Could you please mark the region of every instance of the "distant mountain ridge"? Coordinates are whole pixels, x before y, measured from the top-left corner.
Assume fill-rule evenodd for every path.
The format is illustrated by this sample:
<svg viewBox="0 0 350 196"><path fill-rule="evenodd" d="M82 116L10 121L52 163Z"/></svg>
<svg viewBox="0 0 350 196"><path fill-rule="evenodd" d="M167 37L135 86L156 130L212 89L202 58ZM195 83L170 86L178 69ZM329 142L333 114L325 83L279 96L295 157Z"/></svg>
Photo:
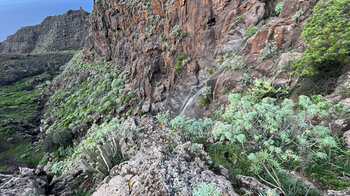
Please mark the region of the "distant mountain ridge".
<svg viewBox="0 0 350 196"><path fill-rule="evenodd" d="M34 26L21 27L15 34L8 36L6 40L0 43L0 53L38 53L69 50L80 50L84 45L85 39L89 33L90 25L88 20L89 16L89 13L81 9L79 10L70 10L63 14L55 16L49 16L44 19L42 23Z"/></svg>

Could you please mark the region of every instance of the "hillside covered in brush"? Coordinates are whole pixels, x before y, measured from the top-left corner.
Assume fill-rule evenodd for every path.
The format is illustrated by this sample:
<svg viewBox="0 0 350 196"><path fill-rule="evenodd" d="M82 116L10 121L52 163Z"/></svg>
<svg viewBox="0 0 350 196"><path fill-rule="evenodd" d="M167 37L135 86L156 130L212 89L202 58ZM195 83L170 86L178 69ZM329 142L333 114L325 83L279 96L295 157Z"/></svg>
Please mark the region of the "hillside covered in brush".
<svg viewBox="0 0 350 196"><path fill-rule="evenodd" d="M41 122L45 104L48 98L51 94L49 88L53 79L59 74L62 66L70 61L77 52L76 50L81 50L85 42L85 38L91 28L88 22L89 13L83 10L71 10L64 14L57 16L48 17L40 25L26 27L21 29L13 35L9 36L8 39L0 43L0 141L0 173L11 173L18 172L19 167L36 167L44 154L38 141L42 131ZM69 27L75 31L69 31L69 35L65 36L62 31L68 32ZM58 43L65 46L59 48ZM79 24L79 28L73 27ZM71 45L65 44L68 41Z"/></svg>

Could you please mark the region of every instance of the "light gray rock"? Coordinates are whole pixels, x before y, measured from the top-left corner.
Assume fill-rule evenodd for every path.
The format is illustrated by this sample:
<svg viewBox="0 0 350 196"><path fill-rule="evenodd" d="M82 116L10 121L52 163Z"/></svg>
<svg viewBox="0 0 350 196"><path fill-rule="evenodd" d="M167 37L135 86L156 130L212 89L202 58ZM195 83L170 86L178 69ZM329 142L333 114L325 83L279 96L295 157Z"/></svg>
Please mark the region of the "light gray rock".
<svg viewBox="0 0 350 196"><path fill-rule="evenodd" d="M38 196L45 195L46 191L48 187L49 177L44 173L38 173L36 174L34 169L24 168L20 168L20 173L19 175L7 176L3 179L1 174L1 181L3 181L0 185L0 195L9 196L27 196L34 195Z"/></svg>
<svg viewBox="0 0 350 196"><path fill-rule="evenodd" d="M188 143L177 146L171 154L168 149L153 146L149 148L139 151L137 155L130 160L123 163L113 168L110 174L98 187L93 196L115 195L116 196L163 195L179 195L184 196L192 194L192 190L201 182L210 183L216 185L222 194L237 196L230 183L225 177L214 174L208 167L207 163L210 159L204 151L203 146L199 145L194 149L189 141Z"/></svg>
<svg viewBox="0 0 350 196"><path fill-rule="evenodd" d="M0 186L3 182L4 183L10 180L13 176L14 175L9 175L1 174L0 172Z"/></svg>
<svg viewBox="0 0 350 196"><path fill-rule="evenodd" d="M302 54L298 52L289 52L281 54L281 56L280 56L278 64L276 69L278 70L282 70L294 59L298 59L300 58Z"/></svg>
<svg viewBox="0 0 350 196"><path fill-rule="evenodd" d="M265 3L261 3L257 0L255 0L248 2L246 6L247 8L247 9L243 15L244 17L244 21L247 27L248 26L253 25L257 25L266 15L267 14L266 11ZM252 6L249 6L250 5Z"/></svg>
<svg viewBox="0 0 350 196"><path fill-rule="evenodd" d="M350 130L348 131L346 131L343 136L344 139L347 145L347 149L348 147L350 150Z"/></svg>
<svg viewBox="0 0 350 196"><path fill-rule="evenodd" d="M324 195L327 196L349 196L350 194L350 187L347 187L349 188L340 191L328 190L326 194Z"/></svg>
<svg viewBox="0 0 350 196"><path fill-rule="evenodd" d="M50 187L50 194L58 195L63 196L67 196L72 195L74 194L74 190L73 186L76 182L78 178L80 175L84 175L82 172L82 170L74 170L76 171L71 171L71 173L67 173L62 175L58 178L51 182Z"/></svg>

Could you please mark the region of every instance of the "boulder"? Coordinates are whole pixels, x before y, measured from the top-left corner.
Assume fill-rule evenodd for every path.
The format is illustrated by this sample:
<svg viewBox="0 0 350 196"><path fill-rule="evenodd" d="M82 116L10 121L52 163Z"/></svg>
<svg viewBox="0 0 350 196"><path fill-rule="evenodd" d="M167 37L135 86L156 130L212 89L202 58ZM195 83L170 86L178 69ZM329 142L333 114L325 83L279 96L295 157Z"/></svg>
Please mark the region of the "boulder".
<svg viewBox="0 0 350 196"><path fill-rule="evenodd" d="M247 27L251 25L256 25L268 15L265 3L263 3L257 0L252 0L254 1L250 1L240 7L241 10L244 10L244 14L243 15L244 21Z"/></svg>
<svg viewBox="0 0 350 196"><path fill-rule="evenodd" d="M48 176L47 176L45 172L37 172L36 173L34 169L24 168L20 168L20 173L17 175L10 176L6 176L6 178L2 178L2 183L0 183L0 195L13 196L22 196L39 195L37 196L45 195L48 188L49 182L50 181L52 177Z"/></svg>
<svg viewBox="0 0 350 196"><path fill-rule="evenodd" d="M350 149L350 130L348 131L346 131L343 136L344 139L347 145L347 148Z"/></svg>
<svg viewBox="0 0 350 196"><path fill-rule="evenodd" d="M231 184L225 177L217 175L210 170L207 163L211 158L205 153L202 145L187 143L177 146L172 153L167 149L163 147L157 147L155 146L142 150L135 156L128 161L122 163L111 170L110 174L97 188L92 196L102 196L107 195L114 196L165 195L192 195L192 190L200 183L214 184L223 195L237 196Z"/></svg>
<svg viewBox="0 0 350 196"><path fill-rule="evenodd" d="M69 196L74 194L75 188L72 186L77 183L77 179L78 180L80 175L84 175L82 170L76 170L74 171L69 172L71 173L66 173L55 179L50 183L50 188L49 193L51 194L63 196Z"/></svg>

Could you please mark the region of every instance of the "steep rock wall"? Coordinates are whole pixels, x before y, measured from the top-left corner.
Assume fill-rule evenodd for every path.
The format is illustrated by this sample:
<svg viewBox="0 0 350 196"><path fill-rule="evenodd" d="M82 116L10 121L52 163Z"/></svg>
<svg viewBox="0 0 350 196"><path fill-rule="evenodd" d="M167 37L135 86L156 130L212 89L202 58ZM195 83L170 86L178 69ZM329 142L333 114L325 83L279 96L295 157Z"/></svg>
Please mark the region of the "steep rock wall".
<svg viewBox="0 0 350 196"><path fill-rule="evenodd" d="M112 60L119 66L124 68L124 73L131 79L130 88L139 89L141 95L144 99L143 112L156 111L165 107L178 111L183 108L187 98L193 89L208 77L208 71L218 69L212 62L216 56L234 52L239 50L247 38L244 36L246 28L251 25L256 25L269 15L269 6L256 0L250 1L195 0L191 1L176 0L168 1L163 0L141 1L119 1L102 0L96 3L90 18L93 32L87 40L84 51L85 58L91 60L101 57L106 60ZM192 60L183 67L175 66L182 59L177 58L183 52Z"/></svg>
<svg viewBox="0 0 350 196"><path fill-rule="evenodd" d="M198 102L199 96L195 96L204 85L211 86L215 100L222 89L223 85L230 90L235 87L243 73L234 73L235 78L228 78L230 74L225 77L220 73L221 68L220 57L237 52L245 57L244 61L254 70L250 75L254 78L266 76L271 77L271 69L279 64L268 60L264 62L257 61L261 50L270 41L275 41L279 50L283 51L292 48L298 48L302 51L303 43L301 36L301 24L311 14L311 10L318 0L306 1L285 1L280 16L276 17L274 7L282 0L261 2L257 0L193 0L189 1L179 0L154 0L145 2L141 1L102 0L95 4L90 19L92 26L92 33L87 39L84 51L84 57L89 60L103 59L114 63L124 70L123 75L127 75L130 80L128 87L133 90L138 89L143 100L141 105L143 112L156 112L160 110L169 109L182 113L188 108L195 108L195 103L190 107L188 102ZM251 26L261 29L251 37L246 35L246 30ZM301 15L296 18L294 17L300 10ZM197 108L196 114L204 112ZM232 83L230 86L225 83Z"/></svg>

